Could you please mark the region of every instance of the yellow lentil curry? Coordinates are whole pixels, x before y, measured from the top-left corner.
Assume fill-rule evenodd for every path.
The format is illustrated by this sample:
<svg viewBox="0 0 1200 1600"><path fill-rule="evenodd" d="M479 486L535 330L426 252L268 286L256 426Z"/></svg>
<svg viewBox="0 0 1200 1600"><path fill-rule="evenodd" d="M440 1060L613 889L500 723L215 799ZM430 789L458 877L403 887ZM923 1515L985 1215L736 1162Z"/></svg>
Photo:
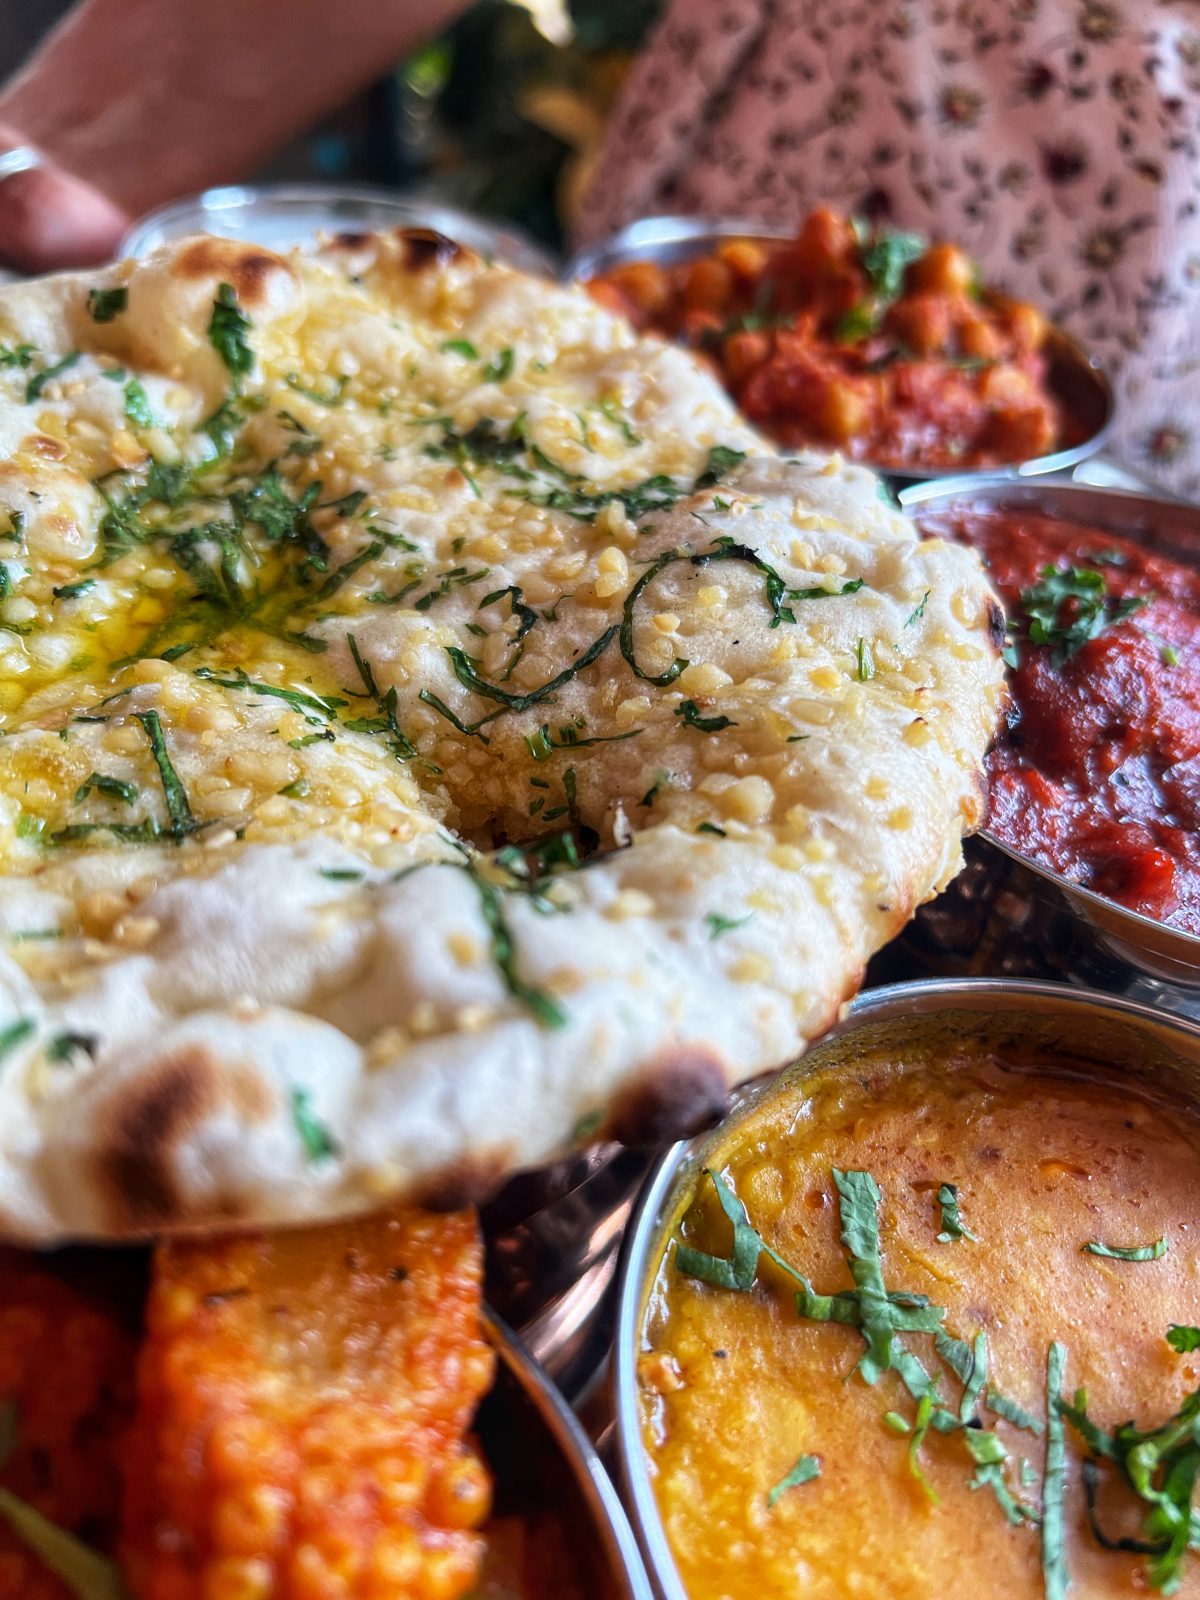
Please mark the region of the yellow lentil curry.
<svg viewBox="0 0 1200 1600"><path fill-rule="evenodd" d="M689 1599L926 1600L936 1595L1108 1597L1151 1591L1200 1596L1200 1560L1186 1549L1200 1525L1190 1503L1200 1455L1200 1265L1193 1220L1200 1216L1200 1122L1187 1111L1072 1062L928 1041L913 1050L873 1041L841 1067L823 1066L732 1125L677 1219L646 1305L639 1379L642 1433L655 1497Z"/></svg>

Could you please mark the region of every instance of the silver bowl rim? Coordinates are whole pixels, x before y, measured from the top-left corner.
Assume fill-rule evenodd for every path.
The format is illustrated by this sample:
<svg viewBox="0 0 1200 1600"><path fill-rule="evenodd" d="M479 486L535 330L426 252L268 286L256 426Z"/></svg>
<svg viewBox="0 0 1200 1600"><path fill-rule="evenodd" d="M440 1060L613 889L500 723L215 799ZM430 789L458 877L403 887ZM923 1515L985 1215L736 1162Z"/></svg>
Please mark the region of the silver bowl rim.
<svg viewBox="0 0 1200 1600"><path fill-rule="evenodd" d="M698 247L730 238L747 238L769 242L786 242L795 238L796 228L744 219L662 215L640 219L570 256L560 274L566 283L584 283L609 266L640 258L653 259L657 247L694 244ZM1018 462L952 472L879 465L866 460L857 463L877 472L896 483L915 483L986 479L997 477L1019 480L1069 470L1102 450L1116 422L1116 396L1110 375L1100 358L1087 352L1070 334L1053 325L1051 337L1059 352L1096 386L1103 406L1103 420L1097 430L1079 443Z"/></svg>
<svg viewBox="0 0 1200 1600"><path fill-rule="evenodd" d="M637 1402L637 1359L645 1288L666 1201L671 1197L687 1160L720 1134L749 1102L770 1095L783 1072L744 1086L719 1124L665 1149L646 1179L622 1245L610 1375L610 1392L613 1416L613 1451L632 1526L645 1560L657 1600L689 1600L680 1580L658 1510L642 1444ZM1037 980L992 978L910 980L860 992L840 1021L814 1044L814 1050L854 1032L862 1025L933 1014L975 1011L990 1015L999 1010L1103 1012L1130 1025L1188 1042L1200 1062L1200 1024L1131 1000L1085 988Z"/></svg>
<svg viewBox="0 0 1200 1600"><path fill-rule="evenodd" d="M1115 511L1140 507L1150 511L1160 509L1176 517L1195 519L1198 542L1197 568L1200 572L1200 507L1178 499L1080 483L1020 480L998 475L985 481L965 475L952 479L924 481L901 491L898 497L903 510L910 513L950 504L959 499L1023 502L1045 504L1047 514L1054 515L1060 499L1064 513L1070 513L1073 501L1083 515L1086 504L1111 504ZM1196 982L1200 985L1200 935L1171 927L1077 883L1004 842L985 827L975 836L1022 866L1057 890L1069 902L1076 900L1100 915L1101 932L1108 933L1105 923L1115 922L1129 928L1127 955L1136 959L1137 951L1149 941L1157 947L1165 943L1179 946L1178 961L1196 967ZM1137 528L1114 527L1111 532L1140 543ZM1162 968L1143 968L1156 978L1163 978ZM1096 926L1097 918L1091 917L1088 924Z"/></svg>
<svg viewBox="0 0 1200 1600"><path fill-rule="evenodd" d="M486 248L485 240L492 241L497 258L525 270L554 278L557 271L556 259L517 229L502 222L458 208L433 197L399 192L380 185L318 181L287 182L217 186L174 199L138 217L123 236L116 253L118 258L143 255L157 230L190 213L220 215L243 213L259 203L301 213L305 208L328 209L343 203L349 207L377 208L392 214L396 225L428 226L454 237L456 229L462 231L462 243L474 249ZM344 219L347 230L353 226L353 215Z"/></svg>
<svg viewBox="0 0 1200 1600"><path fill-rule="evenodd" d="M484 1324L500 1363L522 1391L570 1472L604 1553L610 1576L627 1600L652 1600L652 1593L634 1533L618 1495L594 1447L561 1393L511 1329L485 1305L483 1309Z"/></svg>

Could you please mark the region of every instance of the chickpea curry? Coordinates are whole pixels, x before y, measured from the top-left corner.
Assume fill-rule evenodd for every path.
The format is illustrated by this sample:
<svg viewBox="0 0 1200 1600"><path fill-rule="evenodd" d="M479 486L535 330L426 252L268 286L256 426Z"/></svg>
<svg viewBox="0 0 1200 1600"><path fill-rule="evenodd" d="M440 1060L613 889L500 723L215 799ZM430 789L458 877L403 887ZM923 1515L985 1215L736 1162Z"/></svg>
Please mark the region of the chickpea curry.
<svg viewBox="0 0 1200 1600"><path fill-rule="evenodd" d="M795 240L774 245L759 239L730 237L710 252L670 267L643 259L621 263L591 279L587 287L600 303L625 315L638 327L681 341L709 358L745 414L783 447L832 446L878 467L917 472L1006 465L1035 458L1076 440L1048 384L1048 322L1036 307L981 288L974 263L960 248L905 232L879 231L823 208L808 215Z"/></svg>
<svg viewBox="0 0 1200 1600"><path fill-rule="evenodd" d="M18 1250L0 1252L0 1600L413 1600L451 1600L477 1587L492 1600L521 1600L547 1542L510 1515L491 1528L491 1475L469 1433L477 1404L491 1385L495 1358L481 1327L482 1248L472 1212L440 1216L409 1210L291 1232L159 1245L150 1261L136 1251L83 1251L45 1257Z"/></svg>
<svg viewBox="0 0 1200 1600"><path fill-rule="evenodd" d="M875 1037L840 1066L819 1066L734 1121L682 1204L646 1303L638 1381L644 1451L667 1538L689 1599L926 1600L932 1595L1117 1597L1149 1591L1200 1596L1199 1519L1190 1502L1200 1460L1200 1265L1193 1221L1200 1207L1200 1121L1179 1105L1153 1101L1092 1065L952 1039L903 1048Z"/></svg>

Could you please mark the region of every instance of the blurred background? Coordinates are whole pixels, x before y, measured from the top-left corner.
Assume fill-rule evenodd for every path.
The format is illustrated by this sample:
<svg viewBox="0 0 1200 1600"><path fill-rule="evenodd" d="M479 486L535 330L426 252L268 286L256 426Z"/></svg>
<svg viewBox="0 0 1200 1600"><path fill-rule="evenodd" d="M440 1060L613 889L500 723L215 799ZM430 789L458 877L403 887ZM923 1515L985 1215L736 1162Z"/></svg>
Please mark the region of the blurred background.
<svg viewBox="0 0 1200 1600"><path fill-rule="evenodd" d="M313 180L381 183L517 222L544 244L557 248L584 186L604 122L635 53L659 10L658 0L479 0L451 27L333 115L315 126L247 180ZM0 82L8 79L71 6L71 0L4 0L0 26Z"/></svg>

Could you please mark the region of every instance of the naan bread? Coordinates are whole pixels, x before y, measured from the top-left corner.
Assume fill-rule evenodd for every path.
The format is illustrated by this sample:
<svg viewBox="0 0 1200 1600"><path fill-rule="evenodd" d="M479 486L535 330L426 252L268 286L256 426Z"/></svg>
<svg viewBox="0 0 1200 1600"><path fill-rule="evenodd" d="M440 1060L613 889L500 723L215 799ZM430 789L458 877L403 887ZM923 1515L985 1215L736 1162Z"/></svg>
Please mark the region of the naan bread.
<svg viewBox="0 0 1200 1600"><path fill-rule="evenodd" d="M315 260L198 238L139 263L6 288L0 299L0 839L0 1228L40 1241L330 1217L393 1199L456 1200L597 1136L660 1137L717 1107L733 1084L796 1057L858 985L866 959L959 869L961 835L982 817L981 763L1001 698L998 609L972 552L919 537L861 468L771 455L689 355L634 335L584 295L486 264L431 235L336 240Z"/></svg>

